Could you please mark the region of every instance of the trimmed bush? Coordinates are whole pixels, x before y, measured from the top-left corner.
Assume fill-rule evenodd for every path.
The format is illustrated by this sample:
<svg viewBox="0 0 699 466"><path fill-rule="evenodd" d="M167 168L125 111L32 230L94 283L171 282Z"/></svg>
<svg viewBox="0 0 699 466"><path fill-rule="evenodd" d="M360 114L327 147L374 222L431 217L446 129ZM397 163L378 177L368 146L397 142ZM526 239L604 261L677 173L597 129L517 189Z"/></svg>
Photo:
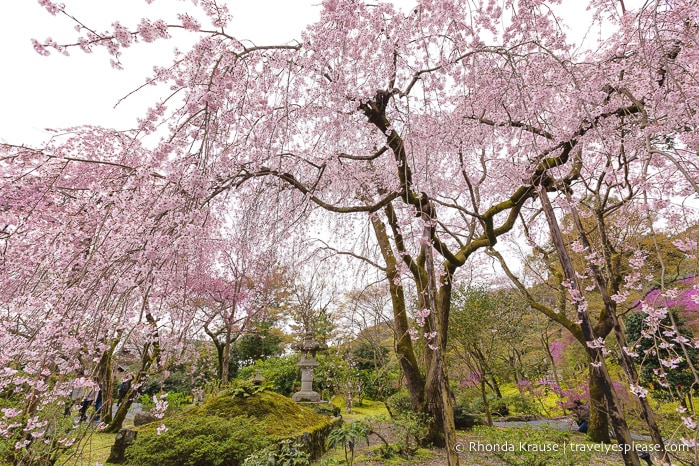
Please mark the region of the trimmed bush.
<svg viewBox="0 0 699 466"><path fill-rule="evenodd" d="M319 414L331 417L335 417L340 416L340 408L332 403L312 403L306 404L301 402L300 404L309 408Z"/></svg>
<svg viewBox="0 0 699 466"><path fill-rule="evenodd" d="M154 427L140 431L134 443L126 452L126 464L144 466L238 466L253 451L263 448L271 443L271 439L266 437L261 425L255 419L247 418L226 419L216 416L195 415L176 419L168 419L166 431L159 434Z"/></svg>
<svg viewBox="0 0 699 466"><path fill-rule="evenodd" d="M464 430L473 428L474 426L483 424L478 414L469 413L465 407L461 406L454 406L454 420L456 429Z"/></svg>
<svg viewBox="0 0 699 466"><path fill-rule="evenodd" d="M314 458L323 452L327 435L336 426L337 421L298 404L288 398L242 381L221 394L206 401L203 405L191 408L185 412L139 428L135 442L126 451L126 464L136 466L237 466L257 451L267 447L276 455L284 453L278 447L287 439L291 440L290 447L296 444L302 445L304 453Z"/></svg>

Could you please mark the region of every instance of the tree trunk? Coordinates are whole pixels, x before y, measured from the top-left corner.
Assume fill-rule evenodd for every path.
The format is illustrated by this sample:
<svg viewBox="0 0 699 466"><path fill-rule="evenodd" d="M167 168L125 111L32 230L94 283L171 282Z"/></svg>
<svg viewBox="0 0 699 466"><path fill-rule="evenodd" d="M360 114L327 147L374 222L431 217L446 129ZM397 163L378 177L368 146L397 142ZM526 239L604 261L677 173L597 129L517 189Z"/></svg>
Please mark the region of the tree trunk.
<svg viewBox="0 0 699 466"><path fill-rule="evenodd" d="M141 359L141 366L134 380L141 384L148 375L149 368L155 363L160 364L160 351L159 338L156 321L149 312L146 316L147 323L153 328L152 338L152 342L146 343L143 349L143 355ZM128 411L133 401L133 396L136 390L136 386L133 382L130 388L123 400L110 424L104 430L105 433L116 433L121 429L126 417Z"/></svg>
<svg viewBox="0 0 699 466"><path fill-rule="evenodd" d="M565 242L546 191L544 187L539 186L538 191L542 206L549 228L565 277L569 284L571 293L587 348L587 352L590 358L590 377L595 377L598 385L604 396L610 419L615 432L618 443L622 446L622 456L626 466L641 466L637 453L632 449L633 441L617 396L613 388L612 381L606 366L601 349L594 343L596 339L589 317L581 288L578 282L572 262L565 246Z"/></svg>
<svg viewBox="0 0 699 466"><path fill-rule="evenodd" d="M218 336L209 329L207 322L203 328L206 334L211 338L213 343L216 350L217 358L217 374L219 381L219 386L223 377L224 344L218 340Z"/></svg>
<svg viewBox="0 0 699 466"><path fill-rule="evenodd" d="M229 378L230 351L231 340L230 332L226 331L225 340L223 346L221 358L221 364L220 383L222 387L228 384Z"/></svg>
<svg viewBox="0 0 699 466"><path fill-rule="evenodd" d="M481 396L483 401L484 407L484 412L485 410L488 425L492 427L493 423L492 416L490 408L489 401L487 397L485 380L482 374L479 378L481 392Z"/></svg>
<svg viewBox="0 0 699 466"><path fill-rule="evenodd" d="M112 351L104 353L100 362L99 378L102 385L102 405L99 413L101 421L107 424L111 422L112 415L112 411L114 384L114 377L112 369Z"/></svg>
<svg viewBox="0 0 699 466"><path fill-rule="evenodd" d="M616 339L621 351L621 364L630 383L638 384L639 377L632 357L627 353L628 343L623 328L616 311L616 304L611 298L611 294L618 293L621 280L618 266L611 257L612 251L607 234L603 213L598 210L595 217L604 249L605 265L607 273L606 279L596 263L588 263L596 283L597 288L603 300L605 308L613 324L613 328ZM663 439L656 421L655 415L646 397L636 395L641 409L641 416L648 427L653 443L657 447L661 462L665 463L669 461ZM592 248L577 210L573 207L571 213L583 244L587 248Z"/></svg>
<svg viewBox="0 0 699 466"><path fill-rule="evenodd" d="M133 402L133 396L135 392L134 388L130 388L126 395L114 414L113 418L109 424L104 430L105 433L117 433L121 429L126 418L126 416Z"/></svg>
<svg viewBox="0 0 699 466"><path fill-rule="evenodd" d="M606 407L604 395L601 390L595 378L590 375L588 379L589 395L589 405L590 409L589 414L588 432L587 434L591 441L596 442L611 443L609 432L609 420ZM589 374L592 374L592 367L590 364L589 369Z"/></svg>
<svg viewBox="0 0 699 466"><path fill-rule="evenodd" d="M404 290L400 282L400 275L397 268L397 261L390 244L384 223L375 216L370 219L382 255L386 264L385 272L389 285L394 321L395 343L395 351L404 376L406 387L410 396L412 409L417 412L423 412L425 401L425 385L415 353L409 331L410 329L405 302Z"/></svg>
<svg viewBox="0 0 699 466"><path fill-rule="evenodd" d="M451 293L443 291L440 295L440 299L447 299L446 308L441 300L438 307L437 283L434 263L432 239L433 235L434 213L431 203L425 202L422 211L422 217L425 225L423 229L424 264L427 280L427 302L431 311L429 317L435 337L432 342L426 341L426 349L431 352L431 363L428 369L426 384L426 395L428 406L435 410L430 412L435 418L435 423L441 423L443 434L443 445L435 444L446 447L448 466L458 466L459 458L456 449L456 432L451 391L446 371L446 361L445 357L447 338L449 306ZM443 283L450 289L450 282Z"/></svg>
<svg viewBox="0 0 699 466"><path fill-rule="evenodd" d="M669 459L659 427L658 427L655 415L646 396L640 396L636 395L636 397L641 409L641 417L649 428L649 432L654 445L657 450L661 464L669 463ZM631 357L626 353L625 349L629 347L620 322L616 314L616 309L609 309L610 313L614 322L614 326L615 334L618 344L622 348L621 355L621 364L630 382L634 384L638 384L639 377L634 363Z"/></svg>
<svg viewBox="0 0 699 466"><path fill-rule="evenodd" d="M499 385L495 376L492 371L489 370L489 376L495 396L499 399L503 398Z"/></svg>

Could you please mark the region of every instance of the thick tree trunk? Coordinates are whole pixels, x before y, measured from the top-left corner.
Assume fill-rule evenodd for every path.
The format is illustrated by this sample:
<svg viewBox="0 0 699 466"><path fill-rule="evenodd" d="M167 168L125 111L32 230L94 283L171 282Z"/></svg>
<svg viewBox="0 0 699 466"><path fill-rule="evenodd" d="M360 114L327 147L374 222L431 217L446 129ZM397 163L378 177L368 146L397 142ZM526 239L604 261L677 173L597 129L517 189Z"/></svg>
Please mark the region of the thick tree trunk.
<svg viewBox="0 0 699 466"><path fill-rule="evenodd" d="M419 412L425 412L431 416L430 439L436 446L447 446L449 465L458 465L458 456L455 449L456 437L450 388L448 382L444 357L448 316L450 292L446 294L447 304L445 313L437 305L437 290L431 246L427 245L423 250L429 253L420 256L425 260L419 264L415 262L410 263L416 283L420 308L430 310L425 329L426 333L436 332L435 338L425 344L426 379L422 379L410 336L404 296L397 267L397 262L385 226L378 217L373 216L371 222L386 266L385 270L391 293L395 323L396 341L396 351L403 370L413 406ZM402 241L399 231L394 231L399 252L403 252L401 247ZM390 222L396 216L389 205L385 210Z"/></svg>
<svg viewBox="0 0 699 466"><path fill-rule="evenodd" d="M126 419L126 416L133 402L133 396L135 392L134 388L130 388L126 395L114 414L113 418L109 424L104 430L105 433L116 433L122 428L123 424ZM137 377L135 380L139 380Z"/></svg>
<svg viewBox="0 0 699 466"><path fill-rule="evenodd" d="M445 354L447 341L448 319L451 293L443 290L438 298L449 300L445 307L443 301L438 302L437 285L432 243L434 214L431 204L426 203L423 207L422 217L425 224L423 233L424 243L424 265L427 281L427 301L430 311L429 321L435 336L432 341L426 341L426 349L431 351L431 363L428 369L426 385L426 395L428 406L434 409L433 415L436 423L440 423L442 427L444 443L447 451L447 458L449 466L459 465L459 459L456 449L456 434L451 389L448 382ZM450 286L450 281L445 285Z"/></svg>
<svg viewBox="0 0 699 466"><path fill-rule="evenodd" d="M204 329L205 333L211 338L213 343L216 350L217 358L217 374L219 381L219 387L222 383L224 363L224 355L225 351L223 343L220 342L216 334L209 330L208 324L204 324Z"/></svg>
<svg viewBox="0 0 699 466"><path fill-rule="evenodd" d="M590 409L589 413L588 436L592 442L611 443L609 432L609 420L604 396L595 378L591 376L592 372L592 366L589 366L589 377L588 381L589 393L589 405Z"/></svg>
<svg viewBox="0 0 699 466"><path fill-rule="evenodd" d="M113 399L112 395L114 390L114 378L112 368L112 355L110 351L109 355L103 354L102 359L100 362L99 378L102 385L102 405L99 413L101 421L107 424L111 422L112 414L112 409Z"/></svg>
<svg viewBox="0 0 699 466"><path fill-rule="evenodd" d="M405 379L406 387L409 393L413 410L420 413L424 410L425 398L425 385L415 353L409 331L410 327L408 319L403 287L400 283L400 275L397 268L397 261L392 249L384 223L377 217L372 217L371 221L374 232L386 265L385 273L388 280L393 312L395 339L395 351Z"/></svg>
<svg viewBox="0 0 699 466"><path fill-rule="evenodd" d="M102 386L102 406L100 412L100 418L102 422L109 424L112 419L112 405L113 401L112 396L114 388L114 376L112 368L112 363L114 352L121 338L121 332L119 332L118 337L113 340L109 348L103 352L97 367L97 375Z"/></svg>
<svg viewBox="0 0 699 466"><path fill-rule="evenodd" d="M141 365L137 374L134 380L140 383L144 381L148 374L149 368L155 363L160 365L160 353L159 338L156 321L150 313L145 315L147 322L153 329L153 341L145 344L143 350L143 355L141 359ZM130 388L114 416L111 422L104 430L105 433L116 433L121 429L126 417L128 411L133 401L133 396L136 390L136 384L132 383Z"/></svg>

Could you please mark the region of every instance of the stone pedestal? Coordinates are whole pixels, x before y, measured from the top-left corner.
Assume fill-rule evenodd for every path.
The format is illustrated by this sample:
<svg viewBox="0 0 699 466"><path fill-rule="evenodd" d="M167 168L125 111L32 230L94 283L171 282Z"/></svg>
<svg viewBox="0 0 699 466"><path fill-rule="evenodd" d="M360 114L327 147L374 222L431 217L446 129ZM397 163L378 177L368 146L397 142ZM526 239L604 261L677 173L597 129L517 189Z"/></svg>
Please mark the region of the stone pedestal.
<svg viewBox="0 0 699 466"><path fill-rule="evenodd" d="M314 402L322 401L319 393L315 392L312 385L313 379L313 369L319 365L315 360L308 359L303 355L300 362L299 360L298 366L301 370L301 390L293 394L292 399L297 402L307 401Z"/></svg>
<svg viewBox="0 0 699 466"><path fill-rule="evenodd" d="M325 346L320 344L314 340L311 332L306 332L303 342L294 348L303 352L300 360L297 365L301 370L301 390L292 395L292 399L297 402L321 402L321 395L313 390L313 369L318 366L315 356L316 351L320 350L327 349Z"/></svg>

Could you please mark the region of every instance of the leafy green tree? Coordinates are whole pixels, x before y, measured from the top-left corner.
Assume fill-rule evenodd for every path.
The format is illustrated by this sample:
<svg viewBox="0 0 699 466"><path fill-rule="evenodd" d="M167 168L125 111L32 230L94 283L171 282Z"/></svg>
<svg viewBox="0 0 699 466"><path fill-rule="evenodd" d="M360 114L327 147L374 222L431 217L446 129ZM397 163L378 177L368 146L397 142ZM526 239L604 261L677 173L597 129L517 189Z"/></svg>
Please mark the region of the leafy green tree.
<svg viewBox="0 0 699 466"><path fill-rule="evenodd" d="M283 395L290 396L293 392L294 384L298 379L297 373L298 369L297 365L298 359L298 354L294 354L285 356L263 360L257 360L254 364L243 367L238 373L238 378L243 379L248 379L253 377L258 370L265 379L265 384L272 390Z"/></svg>
<svg viewBox="0 0 699 466"><path fill-rule="evenodd" d="M512 364L512 358L508 351L509 344L521 339L523 310L527 308L526 303L514 293L508 290L490 290L482 286L469 286L456 291L453 298L449 332L450 348L453 354L468 367L480 386L481 396L489 423L492 423L490 407L487 390L491 390L497 398L502 398L498 378L506 372L502 368Z"/></svg>
<svg viewBox="0 0 699 466"><path fill-rule="evenodd" d="M252 364L256 361L283 355L286 338L281 330L273 327L273 322L268 320L258 324L254 330L247 334L243 335L236 340L231 347L230 363L229 372L235 376L241 368Z"/></svg>
<svg viewBox="0 0 699 466"><path fill-rule="evenodd" d="M671 308L665 317L657 322L659 328L657 332L653 331L654 321L645 312L634 312L625 319L627 339L634 344L630 347L635 359L640 364L640 383L645 387L651 389L658 398L666 400L679 400L686 408L687 402L696 391L696 375L692 368L699 367L699 350L690 345L685 345L683 350L676 342L680 339L688 341L693 341L693 333L685 324L676 309ZM675 327L679 334L674 331Z"/></svg>

